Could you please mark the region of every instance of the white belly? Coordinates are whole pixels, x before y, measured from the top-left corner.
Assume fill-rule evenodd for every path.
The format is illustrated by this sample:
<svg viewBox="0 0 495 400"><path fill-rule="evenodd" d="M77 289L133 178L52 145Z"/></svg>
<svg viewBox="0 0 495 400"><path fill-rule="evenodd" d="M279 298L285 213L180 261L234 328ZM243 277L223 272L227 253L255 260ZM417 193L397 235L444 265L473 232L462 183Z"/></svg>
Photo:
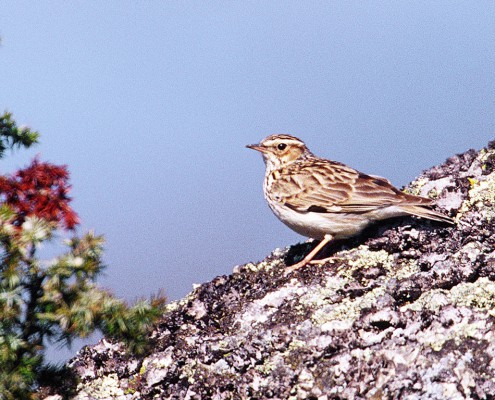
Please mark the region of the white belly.
<svg viewBox="0 0 495 400"><path fill-rule="evenodd" d="M283 223L296 232L304 236L321 240L327 233L338 239L347 238L357 235L371 223L370 219L361 214L327 213L319 213L313 212L301 213L284 206L276 207L270 207L274 213Z"/></svg>
<svg viewBox="0 0 495 400"><path fill-rule="evenodd" d="M301 213L282 205L278 204L270 207L276 216L285 224L293 230L301 235L320 240L327 234L331 235L336 239L342 239L356 236L372 223L389 218L407 215L399 206L393 206L378 208L372 211L365 213L344 213L340 212L332 213L321 213L313 212Z"/></svg>

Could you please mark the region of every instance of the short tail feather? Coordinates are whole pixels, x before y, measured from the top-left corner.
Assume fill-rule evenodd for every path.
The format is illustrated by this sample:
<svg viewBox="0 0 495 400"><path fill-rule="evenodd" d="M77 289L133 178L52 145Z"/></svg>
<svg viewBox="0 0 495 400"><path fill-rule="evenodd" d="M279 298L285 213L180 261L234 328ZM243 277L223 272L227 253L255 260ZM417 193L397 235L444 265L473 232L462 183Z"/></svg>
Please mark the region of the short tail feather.
<svg viewBox="0 0 495 400"><path fill-rule="evenodd" d="M450 224L454 224L454 220L451 218L439 212L433 210L424 206L416 205L405 205L400 208L405 212L412 215L419 217L437 221L446 223Z"/></svg>

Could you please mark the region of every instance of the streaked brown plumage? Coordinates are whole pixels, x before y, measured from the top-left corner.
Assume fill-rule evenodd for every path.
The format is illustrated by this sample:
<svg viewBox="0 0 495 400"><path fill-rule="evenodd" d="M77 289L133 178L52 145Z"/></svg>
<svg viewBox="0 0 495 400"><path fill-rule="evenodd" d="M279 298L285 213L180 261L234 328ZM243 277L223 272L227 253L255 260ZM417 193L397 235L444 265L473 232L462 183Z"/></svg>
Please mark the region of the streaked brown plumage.
<svg viewBox="0 0 495 400"><path fill-rule="evenodd" d="M263 187L265 197L270 207L278 218L297 233L323 241L303 261L291 267L290 271L297 269L309 263L319 250L330 240L347 238L357 235L371 223L393 217L411 215L447 223L453 223L451 218L431 209L434 203L432 199L411 195L400 191L384 178L364 174L341 163L314 156L300 139L289 135L270 135L259 144L246 146L262 153L266 166L266 173Z"/></svg>

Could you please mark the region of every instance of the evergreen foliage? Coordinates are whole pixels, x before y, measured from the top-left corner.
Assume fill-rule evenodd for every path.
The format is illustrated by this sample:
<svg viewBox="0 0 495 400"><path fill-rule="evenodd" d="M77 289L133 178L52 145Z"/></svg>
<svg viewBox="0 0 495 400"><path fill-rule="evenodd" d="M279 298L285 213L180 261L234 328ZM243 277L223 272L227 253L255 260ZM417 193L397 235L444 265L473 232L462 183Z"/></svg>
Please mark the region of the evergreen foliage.
<svg viewBox="0 0 495 400"><path fill-rule="evenodd" d="M107 337L122 341L136 354L146 351L146 337L151 327L163 312L165 301L163 296L142 300L131 306L96 285L96 280L105 267L102 261L103 237L90 232L80 237L74 233L79 218L70 205L69 188L69 175L66 167L45 163L35 159L29 166L10 175L0 176L0 400L35 398L34 392L42 376L51 379L56 370L45 364L43 357L46 344L56 342L69 345L74 338L87 336L98 329ZM10 113L5 113L0 118L0 157L8 149L16 147L28 147L37 142L39 134L27 128L18 128ZM39 258L39 249L43 244L53 239L56 234L65 233L72 236L65 241L66 252L48 262Z"/></svg>
<svg viewBox="0 0 495 400"><path fill-rule="evenodd" d="M12 118L12 113L6 112L0 116L0 158L3 157L6 150L10 149L23 147L27 148L38 142L39 133L31 130L27 127L18 127L16 123Z"/></svg>

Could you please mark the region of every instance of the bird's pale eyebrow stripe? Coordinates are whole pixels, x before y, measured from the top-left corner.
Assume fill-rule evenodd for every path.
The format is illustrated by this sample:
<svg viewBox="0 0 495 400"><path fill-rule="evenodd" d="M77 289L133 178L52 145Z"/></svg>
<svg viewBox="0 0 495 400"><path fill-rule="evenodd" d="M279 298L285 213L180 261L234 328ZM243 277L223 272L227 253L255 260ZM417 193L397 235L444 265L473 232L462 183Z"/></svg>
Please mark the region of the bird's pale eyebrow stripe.
<svg viewBox="0 0 495 400"><path fill-rule="evenodd" d="M282 139L269 140L263 143L265 146L269 147L273 146L282 142L292 146L296 145L297 146L301 146L302 144L301 142L293 139L288 139L280 138Z"/></svg>

